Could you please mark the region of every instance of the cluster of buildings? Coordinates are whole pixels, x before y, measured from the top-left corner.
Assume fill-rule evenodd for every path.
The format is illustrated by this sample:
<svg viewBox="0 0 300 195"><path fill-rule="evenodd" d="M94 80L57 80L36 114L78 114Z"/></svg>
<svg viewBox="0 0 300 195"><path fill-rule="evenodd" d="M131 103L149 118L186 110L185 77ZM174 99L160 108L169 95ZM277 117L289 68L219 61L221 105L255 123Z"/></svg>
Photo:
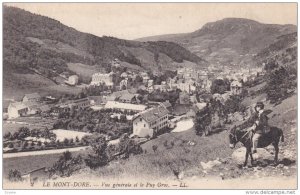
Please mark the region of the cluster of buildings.
<svg viewBox="0 0 300 195"><path fill-rule="evenodd" d="M170 116L179 116L183 114L188 114L193 117L196 112L204 107L205 101L196 97L196 90L202 90L209 93L214 79L228 79L230 82L230 90L224 94L212 94L212 97L224 101L231 95L239 95L242 91L242 83L253 79L259 74L264 74L263 68L242 68L237 71L227 67L220 71L215 68L203 70L198 70L191 68L179 68L175 77L171 78L167 78L159 84L154 84L153 78L150 77L148 73L144 72L137 73L129 71L123 72L120 76L119 91L111 92L112 90L100 96L91 96L84 98L66 101L54 104L49 104L45 103L45 98L42 100L41 96L37 93L25 94L21 102L11 102L7 108L8 118L15 118L50 111L56 117L62 110L74 108L74 109L90 107L95 110L104 109L108 109L124 111L128 111L134 115L132 122L133 128L133 135L144 137L148 136L152 137L160 131L170 125L169 120ZM137 93L137 89L142 89L151 93L157 90L164 92L180 89L179 99L174 107L168 102L152 105L142 103L146 101L141 100L141 95ZM97 86L105 84L111 90L114 86L114 72L108 73L96 73L92 75L91 85ZM129 80L134 80L138 75L141 79L141 85L136 89L129 88L128 85ZM65 83L69 85L77 85L79 79L77 75L71 75ZM120 65L116 59L112 65L116 66Z"/></svg>
<svg viewBox="0 0 300 195"><path fill-rule="evenodd" d="M16 101L10 102L8 106L7 105L7 109L5 108L3 108L7 111L8 115L8 118L17 118L17 117L30 115L45 111L50 110L50 107L42 102L42 100L41 96L37 93L33 93L29 94L25 94L22 100L23 101Z"/></svg>

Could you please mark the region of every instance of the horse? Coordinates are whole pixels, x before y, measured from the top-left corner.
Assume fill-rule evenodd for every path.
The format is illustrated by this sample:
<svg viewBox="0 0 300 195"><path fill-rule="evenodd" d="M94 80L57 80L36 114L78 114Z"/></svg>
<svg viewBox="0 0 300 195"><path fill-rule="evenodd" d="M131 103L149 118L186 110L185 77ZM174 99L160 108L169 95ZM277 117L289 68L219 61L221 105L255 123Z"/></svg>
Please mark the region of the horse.
<svg viewBox="0 0 300 195"><path fill-rule="evenodd" d="M229 145L232 150L238 142L241 142L244 146L246 148L246 152L245 159L243 166L247 166L248 160L249 155L250 155L251 161L251 166L253 166L253 158L252 154L251 149L253 145L251 135L248 135L252 133L252 132L248 130L241 130L234 126L235 127L230 130L229 136L229 140L230 144ZM271 126L269 131L261 136L258 141L258 148L263 148L268 146L271 144L274 146L275 152L274 164L277 165L278 163L278 156L279 148L278 146L281 139L281 142L284 142L284 137L282 129L275 127Z"/></svg>

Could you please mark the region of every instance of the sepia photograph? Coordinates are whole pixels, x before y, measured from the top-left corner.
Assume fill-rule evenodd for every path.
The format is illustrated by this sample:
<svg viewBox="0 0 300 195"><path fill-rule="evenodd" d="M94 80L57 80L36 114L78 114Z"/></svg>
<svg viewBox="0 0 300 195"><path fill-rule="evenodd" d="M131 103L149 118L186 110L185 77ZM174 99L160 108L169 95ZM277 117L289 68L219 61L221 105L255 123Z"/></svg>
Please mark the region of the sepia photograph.
<svg viewBox="0 0 300 195"><path fill-rule="evenodd" d="M127 190L180 189L251 190L258 189L275 190L284 189L281 194L294 194L297 189L298 158L297 153L297 54L298 3L102 3L2 3L2 183L2 190Z"/></svg>

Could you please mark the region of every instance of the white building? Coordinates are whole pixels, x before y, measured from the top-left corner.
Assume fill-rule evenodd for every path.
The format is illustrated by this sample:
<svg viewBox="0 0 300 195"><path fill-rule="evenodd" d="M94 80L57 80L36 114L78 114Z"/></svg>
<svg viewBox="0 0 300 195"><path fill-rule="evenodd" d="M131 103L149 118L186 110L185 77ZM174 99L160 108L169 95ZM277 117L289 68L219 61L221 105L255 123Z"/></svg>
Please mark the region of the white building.
<svg viewBox="0 0 300 195"><path fill-rule="evenodd" d="M144 82L145 84L149 82L147 81L151 79L150 78L149 76L146 72L142 72L141 74L140 72L140 76L141 76L143 80L143 84Z"/></svg>
<svg viewBox="0 0 300 195"><path fill-rule="evenodd" d="M113 72L106 74L100 73L96 73L92 75L92 80L90 85L97 85L104 84L109 87L112 87L114 85L113 82Z"/></svg>
<svg viewBox="0 0 300 195"><path fill-rule="evenodd" d="M15 103L10 103L8 107L8 117L11 118L16 118L21 116L25 116L28 112L29 109L28 108L24 103L20 102L13 102Z"/></svg>
<svg viewBox="0 0 300 195"><path fill-rule="evenodd" d="M152 108L140 113L139 114L138 116L134 118L133 123L133 135L135 135L139 137L152 137L159 132L167 127L168 127L168 110L163 106L157 106L159 107Z"/></svg>
<svg viewBox="0 0 300 195"><path fill-rule="evenodd" d="M126 90L128 86L128 80L127 79L123 79L120 83L120 88L122 91L125 87Z"/></svg>

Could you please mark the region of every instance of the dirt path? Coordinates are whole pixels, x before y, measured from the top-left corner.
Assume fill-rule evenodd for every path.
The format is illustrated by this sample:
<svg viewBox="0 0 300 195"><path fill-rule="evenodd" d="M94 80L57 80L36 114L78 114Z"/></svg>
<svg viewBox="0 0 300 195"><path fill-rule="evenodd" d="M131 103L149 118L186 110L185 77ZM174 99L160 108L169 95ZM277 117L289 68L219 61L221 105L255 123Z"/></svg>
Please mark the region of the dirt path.
<svg viewBox="0 0 300 195"><path fill-rule="evenodd" d="M84 146L82 147L69 148L59 149L48 150L36 151L23 152L13 153L7 153L3 154L3 158L13 158L17 157L32 156L40 155L51 154L64 153L62 152L68 151L73 152L82 150L86 150L88 147L89 146Z"/></svg>

